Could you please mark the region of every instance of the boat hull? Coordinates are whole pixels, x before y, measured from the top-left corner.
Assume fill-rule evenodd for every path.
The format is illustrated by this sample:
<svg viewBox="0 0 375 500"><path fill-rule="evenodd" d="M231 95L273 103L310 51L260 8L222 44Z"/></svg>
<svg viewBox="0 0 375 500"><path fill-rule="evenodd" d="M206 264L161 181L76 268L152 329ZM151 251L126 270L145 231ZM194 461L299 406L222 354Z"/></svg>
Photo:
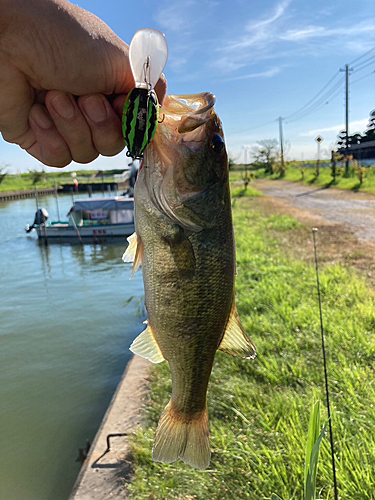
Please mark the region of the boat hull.
<svg viewBox="0 0 375 500"><path fill-rule="evenodd" d="M128 223L124 224L116 224L100 225L84 227L74 226L67 224L58 224L41 226L36 228L39 239L49 239L53 240L55 239L74 240L88 238L92 240L98 239L103 240L107 238L120 237L125 237L134 233L135 229L134 223Z"/></svg>

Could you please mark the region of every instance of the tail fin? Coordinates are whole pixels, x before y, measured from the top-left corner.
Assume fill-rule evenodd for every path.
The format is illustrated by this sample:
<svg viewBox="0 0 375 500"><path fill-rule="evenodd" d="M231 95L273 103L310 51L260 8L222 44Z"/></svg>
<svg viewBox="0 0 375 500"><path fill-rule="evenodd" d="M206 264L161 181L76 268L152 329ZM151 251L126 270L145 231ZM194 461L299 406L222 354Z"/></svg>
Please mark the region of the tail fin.
<svg viewBox="0 0 375 500"><path fill-rule="evenodd" d="M153 460L157 462L172 463L179 459L191 466L202 470L209 466L211 453L210 449L207 406L205 410L190 417L174 410L171 400L161 416L155 436L155 440L153 450Z"/></svg>

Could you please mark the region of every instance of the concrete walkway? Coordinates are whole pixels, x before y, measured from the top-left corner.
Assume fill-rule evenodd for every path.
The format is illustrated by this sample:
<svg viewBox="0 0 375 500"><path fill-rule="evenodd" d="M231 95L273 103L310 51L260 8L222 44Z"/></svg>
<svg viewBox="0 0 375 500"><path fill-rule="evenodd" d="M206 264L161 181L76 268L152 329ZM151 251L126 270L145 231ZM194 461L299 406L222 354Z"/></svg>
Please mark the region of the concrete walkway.
<svg viewBox="0 0 375 500"><path fill-rule="evenodd" d="M86 459L75 484L69 500L95 500L122 499L126 497L126 479L131 472L131 463L128 459L130 449L128 437L135 430L141 419L146 400L148 388L148 374L151 363L143 358L135 355L127 366L122 379L114 395ZM107 435L114 435L109 437L110 450L107 447Z"/></svg>

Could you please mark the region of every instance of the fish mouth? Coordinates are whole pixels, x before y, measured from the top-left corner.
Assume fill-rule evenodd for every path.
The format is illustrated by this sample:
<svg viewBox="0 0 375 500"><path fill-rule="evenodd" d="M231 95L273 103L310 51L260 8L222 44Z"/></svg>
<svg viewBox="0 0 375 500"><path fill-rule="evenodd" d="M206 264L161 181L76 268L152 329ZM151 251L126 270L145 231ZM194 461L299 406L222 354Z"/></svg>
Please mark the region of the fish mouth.
<svg viewBox="0 0 375 500"><path fill-rule="evenodd" d="M206 92L205 93L184 95L167 95L159 112L168 116L177 116L181 120L181 116L190 116L201 117L208 112L210 112L214 106L216 101L216 97L212 93Z"/></svg>
<svg viewBox="0 0 375 500"><path fill-rule="evenodd" d="M204 126L214 121L213 126L217 126L217 116L214 110L216 98L212 93L206 92L205 93L184 95L167 95L159 112L160 120L160 124L153 142L156 149L160 150L166 148L166 140L172 148L172 143L176 144L183 144L193 151L200 149L210 131Z"/></svg>

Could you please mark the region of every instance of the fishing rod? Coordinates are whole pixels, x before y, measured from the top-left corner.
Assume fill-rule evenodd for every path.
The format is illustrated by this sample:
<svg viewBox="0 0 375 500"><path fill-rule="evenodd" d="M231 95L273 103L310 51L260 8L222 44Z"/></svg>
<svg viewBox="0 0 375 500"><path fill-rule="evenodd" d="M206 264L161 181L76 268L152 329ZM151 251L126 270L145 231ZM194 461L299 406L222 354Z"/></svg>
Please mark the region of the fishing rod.
<svg viewBox="0 0 375 500"><path fill-rule="evenodd" d="M330 435L331 455L332 461L333 479L334 485L334 496L335 500L338 500L338 491L337 482L335 461L334 444L332 424L331 418L330 403L329 389L328 380L328 375L326 355L324 332L322 309L321 296L320 285L319 272L317 252L316 239L316 232L318 231L317 227L312 229L314 247L315 261L316 270L317 286L318 300L319 304L320 320L321 336L323 357L325 381L326 399L328 414L329 427Z"/></svg>

